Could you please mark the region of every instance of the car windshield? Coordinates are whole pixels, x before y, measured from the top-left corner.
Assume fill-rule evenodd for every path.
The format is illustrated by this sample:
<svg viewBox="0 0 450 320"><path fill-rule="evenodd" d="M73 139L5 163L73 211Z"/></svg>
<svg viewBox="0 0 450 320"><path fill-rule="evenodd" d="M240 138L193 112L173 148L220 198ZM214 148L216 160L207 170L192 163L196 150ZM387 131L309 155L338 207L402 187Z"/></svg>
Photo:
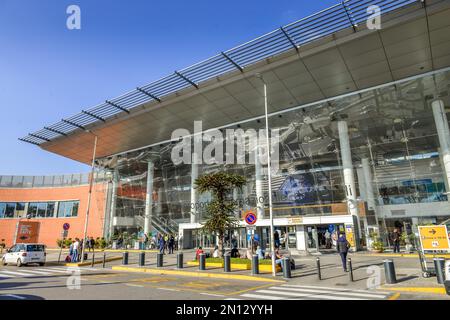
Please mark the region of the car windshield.
<svg viewBox="0 0 450 320"><path fill-rule="evenodd" d="M36 252L45 251L45 249L44 245L27 245L27 252Z"/></svg>

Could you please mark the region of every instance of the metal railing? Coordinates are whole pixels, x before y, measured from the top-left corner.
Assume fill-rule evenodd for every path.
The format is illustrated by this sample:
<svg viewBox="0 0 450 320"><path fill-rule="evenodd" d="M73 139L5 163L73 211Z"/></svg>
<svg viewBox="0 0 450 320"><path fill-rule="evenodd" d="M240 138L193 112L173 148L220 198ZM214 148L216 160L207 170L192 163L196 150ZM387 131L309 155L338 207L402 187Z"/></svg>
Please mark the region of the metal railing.
<svg viewBox="0 0 450 320"><path fill-rule="evenodd" d="M382 14L413 4L420 4L422 0L347 0L326 9L275 30L255 39L231 49L220 53L210 58L143 86L100 104L38 131L27 135L19 140L36 145L40 145L62 136L66 136L78 129L86 130L86 126L99 122L104 122L120 113L130 113L131 109L152 101L159 102L165 97L189 87L199 88L199 84L206 81L233 71L244 72L246 67L268 58L275 56L290 50L298 50L300 46L347 28L352 28L356 32L360 23L367 20L370 15L367 11L368 6L377 5L381 10Z"/></svg>
<svg viewBox="0 0 450 320"><path fill-rule="evenodd" d="M79 174L56 175L46 176L23 176L1 175L0 178L0 188L39 188L62 187L83 185L87 185L89 182L89 178L90 174L86 173L81 173ZM95 174L94 178L95 183L98 183L108 181L109 177L105 172L100 172Z"/></svg>

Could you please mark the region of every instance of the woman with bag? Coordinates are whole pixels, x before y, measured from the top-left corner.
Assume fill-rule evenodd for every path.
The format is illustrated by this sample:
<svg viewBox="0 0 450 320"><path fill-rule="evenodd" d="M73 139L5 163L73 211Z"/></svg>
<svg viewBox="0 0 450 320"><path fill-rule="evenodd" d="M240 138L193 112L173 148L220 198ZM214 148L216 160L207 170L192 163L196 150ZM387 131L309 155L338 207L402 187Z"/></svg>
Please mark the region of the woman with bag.
<svg viewBox="0 0 450 320"><path fill-rule="evenodd" d="M347 272L347 256L350 246L350 245L346 238L345 238L344 234L340 233L337 242L337 247L338 253L339 253L342 260L342 263L344 271Z"/></svg>

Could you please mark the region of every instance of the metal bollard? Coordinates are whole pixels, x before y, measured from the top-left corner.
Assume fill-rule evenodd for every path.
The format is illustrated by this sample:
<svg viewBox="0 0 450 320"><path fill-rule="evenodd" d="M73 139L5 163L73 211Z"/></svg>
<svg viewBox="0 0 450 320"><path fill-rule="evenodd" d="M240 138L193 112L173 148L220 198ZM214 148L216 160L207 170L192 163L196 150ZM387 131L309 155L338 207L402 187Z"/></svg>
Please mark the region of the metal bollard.
<svg viewBox="0 0 450 320"><path fill-rule="evenodd" d="M199 270L206 270L206 255L203 253L199 255Z"/></svg>
<svg viewBox="0 0 450 320"><path fill-rule="evenodd" d="M231 256L230 254L226 254L225 256L224 254L224 272L231 272Z"/></svg>
<svg viewBox="0 0 450 320"><path fill-rule="evenodd" d="M178 269L182 269L183 267L183 254L184 253L181 252L177 253L177 267Z"/></svg>
<svg viewBox="0 0 450 320"><path fill-rule="evenodd" d="M253 255L252 258L252 275L260 274L259 273L259 262L258 255Z"/></svg>
<svg viewBox="0 0 450 320"><path fill-rule="evenodd" d="M163 253L158 253L157 256L157 267L163 267Z"/></svg>
<svg viewBox="0 0 450 320"><path fill-rule="evenodd" d="M103 252L103 258L102 267L105 268L106 260L106 252Z"/></svg>
<svg viewBox="0 0 450 320"><path fill-rule="evenodd" d="M321 271L320 259L318 256L316 259L317 272L318 276L318 280L322 280Z"/></svg>
<svg viewBox="0 0 450 320"><path fill-rule="evenodd" d="M435 258L433 259L436 272L437 282L439 284L444 284L445 280L445 276L444 272L445 268L445 259L443 258Z"/></svg>
<svg viewBox="0 0 450 320"><path fill-rule="evenodd" d="M123 252L123 256L122 263L124 265L128 265L128 259L129 253L127 252Z"/></svg>
<svg viewBox="0 0 450 320"><path fill-rule="evenodd" d="M352 262L351 258L348 258L347 260L348 264L349 278L351 282L354 282L353 270L352 266Z"/></svg>
<svg viewBox="0 0 450 320"><path fill-rule="evenodd" d="M291 269L290 262L289 258L285 257L284 259L283 257L283 278L287 279L291 278Z"/></svg>
<svg viewBox="0 0 450 320"><path fill-rule="evenodd" d="M395 268L393 260L388 260L390 259L382 261L384 262L385 273L386 283L389 284L393 284L397 283Z"/></svg>
<svg viewBox="0 0 450 320"><path fill-rule="evenodd" d="M91 267L94 267L95 261L95 252L93 252L92 256Z"/></svg>
<svg viewBox="0 0 450 320"><path fill-rule="evenodd" d="M141 267L145 265L145 252L140 252L139 255L139 266L141 266Z"/></svg>

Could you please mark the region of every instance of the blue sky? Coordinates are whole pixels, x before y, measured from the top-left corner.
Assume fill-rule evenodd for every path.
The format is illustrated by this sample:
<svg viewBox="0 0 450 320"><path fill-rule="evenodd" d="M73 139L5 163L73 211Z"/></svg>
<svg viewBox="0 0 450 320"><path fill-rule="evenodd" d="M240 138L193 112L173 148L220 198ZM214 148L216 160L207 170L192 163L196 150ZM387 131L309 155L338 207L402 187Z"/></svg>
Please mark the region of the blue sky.
<svg viewBox="0 0 450 320"><path fill-rule="evenodd" d="M89 171L87 166L40 149L36 146L19 141L18 138L106 100L119 95L137 86L146 84L170 73L261 35L278 27L335 4L338 0L290 0L246 0L242 1L180 0L165 1L147 0L78 0L0 0L0 110L1 114L0 139L0 174L26 175L57 174ZM66 9L71 3L81 7L81 30L68 30L66 26Z"/></svg>

